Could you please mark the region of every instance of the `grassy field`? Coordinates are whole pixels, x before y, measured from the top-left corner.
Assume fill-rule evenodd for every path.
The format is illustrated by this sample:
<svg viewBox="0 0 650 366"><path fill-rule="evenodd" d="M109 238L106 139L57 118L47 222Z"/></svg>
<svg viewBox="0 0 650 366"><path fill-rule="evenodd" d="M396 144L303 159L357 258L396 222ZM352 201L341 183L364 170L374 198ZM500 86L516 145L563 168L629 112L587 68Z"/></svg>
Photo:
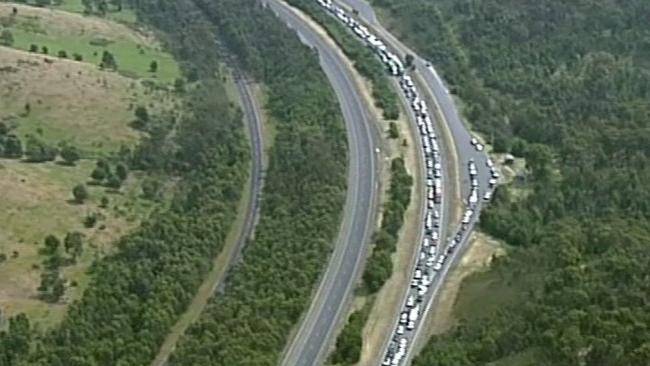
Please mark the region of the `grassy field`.
<svg viewBox="0 0 650 366"><path fill-rule="evenodd" d="M86 182L94 166L94 161L82 161L74 167L61 166L55 163L33 164L14 160L0 159L0 188L3 198L0 202L0 253L7 254L8 260L0 265L0 307L5 315L24 311L34 320L43 326L48 326L60 320L65 311L65 304L79 297L87 282L86 270L95 258L109 252L113 241L137 226L141 218L147 215L155 205L139 197L142 178L133 173L118 192L107 192L105 188L97 186L88 186L91 198L83 205L71 203L73 185ZM43 247L43 238L51 233L62 239L69 231L81 231L85 237L84 252L75 265L64 267L62 274L70 281L75 281L80 285L67 288L64 300L57 304L49 304L37 299L41 271L39 267L44 257L38 254L38 249ZM87 214L96 212L105 217L93 228L84 228L83 221ZM100 199L105 196L110 200L107 208L99 208Z"/></svg>
<svg viewBox="0 0 650 366"><path fill-rule="evenodd" d="M178 68L169 55L161 52L156 40L144 33L135 32L123 25L111 21L53 10L16 5L19 14L8 25L14 37L13 48L0 47L0 118L24 143L26 134L34 134L53 146L65 141L81 149L82 160L72 167L53 163L32 164L17 160L0 159L0 253L8 258L0 264L0 310L5 317L24 311L39 327L49 327L61 320L69 303L80 297L89 280L87 270L94 260L110 252L115 240L132 230L155 208L161 205L141 198L142 174L132 172L119 191L108 191L105 187L89 185L90 199L82 205L72 203L72 189L75 185L88 182L98 156L107 156L125 146L134 146L144 134L130 127L136 105L145 105L152 115L172 111L179 103L173 92L151 86L147 81L155 78L148 70L150 60L156 59L159 66L156 79L169 83L178 76ZM61 239L70 231L78 231L84 234L84 251L75 264L62 267L61 273L67 281L65 295L58 303L52 304L40 300L37 288L40 282L44 257L39 252L45 236L52 234ZM117 58L119 73L101 70L97 66L103 47L93 46L88 42L98 39L111 40L107 47ZM58 50L65 50L71 57L74 52L84 55L84 63L55 57ZM0 3L0 22L5 25L14 4ZM49 56L24 51L31 43L49 47ZM83 219L93 212L102 217L94 228L84 228ZM104 209L99 205L103 197L107 197L110 203ZM167 192L173 190L173 183L168 183ZM142 79L124 76L129 73Z"/></svg>
<svg viewBox="0 0 650 366"><path fill-rule="evenodd" d="M78 14L60 10L47 9L9 3L0 3L1 28L10 30L14 39L12 47L28 51L31 45L37 45L40 51L45 45L50 55L56 56L59 51L65 51L70 59L75 53L82 56L83 62L99 66L104 50L111 52L114 56L120 73L133 78L142 78L170 83L180 76L178 65L170 54L162 51L161 47L151 35L133 30L125 25L106 19ZM150 72L150 64L153 60L157 62L157 72ZM10 15L14 6L19 10L16 16ZM63 3L67 6L73 7L73 4Z"/></svg>
<svg viewBox="0 0 650 366"><path fill-rule="evenodd" d="M159 109L173 103L173 96L170 92L148 89L138 82L114 73L101 71L91 65L65 60L53 59L51 63L45 62L42 56L0 47L0 121L16 126L16 131L21 137L29 133L42 135L43 139L53 144L63 141L68 141L80 148L85 156L95 155L117 150L123 144L129 145L139 139L140 133L129 127L129 122L134 119L133 109L135 105L145 104L151 109ZM30 113L25 113L26 104L30 105Z"/></svg>

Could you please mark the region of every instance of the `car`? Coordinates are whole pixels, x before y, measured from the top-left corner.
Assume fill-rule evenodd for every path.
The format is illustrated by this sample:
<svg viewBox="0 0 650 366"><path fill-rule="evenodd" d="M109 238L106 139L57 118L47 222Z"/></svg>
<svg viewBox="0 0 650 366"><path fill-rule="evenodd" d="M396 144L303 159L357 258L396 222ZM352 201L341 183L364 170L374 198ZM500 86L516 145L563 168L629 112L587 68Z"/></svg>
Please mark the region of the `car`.
<svg viewBox="0 0 650 366"><path fill-rule="evenodd" d="M437 162L434 165L434 169L439 170L442 168L441 165L441 163Z"/></svg>
<svg viewBox="0 0 650 366"><path fill-rule="evenodd" d="M431 256L435 256L437 248L435 247L437 246L430 246L428 252L429 255Z"/></svg>
<svg viewBox="0 0 650 366"><path fill-rule="evenodd" d="M439 256L437 262L441 264L443 264L446 259L446 255L443 254Z"/></svg>
<svg viewBox="0 0 650 366"><path fill-rule="evenodd" d="M432 179L427 179L427 186L432 187L434 186L434 180Z"/></svg>
<svg viewBox="0 0 650 366"><path fill-rule="evenodd" d="M427 255L425 251L421 251L420 254L420 258L418 258L422 261L425 260Z"/></svg>
<svg viewBox="0 0 650 366"><path fill-rule="evenodd" d="M411 287L417 287L419 283L420 282L416 279L412 279L411 283Z"/></svg>
<svg viewBox="0 0 650 366"><path fill-rule="evenodd" d="M476 146L474 145L478 144L478 140L476 138L472 137L470 141L471 145Z"/></svg>
<svg viewBox="0 0 650 366"><path fill-rule="evenodd" d="M434 170L434 177L437 178L441 178L441 170L437 169L439 170Z"/></svg>
<svg viewBox="0 0 650 366"><path fill-rule="evenodd" d="M431 284L431 280L429 276L428 275L424 275L422 279L421 284L424 286L429 286Z"/></svg>
<svg viewBox="0 0 650 366"><path fill-rule="evenodd" d="M492 191L487 191L484 196L483 199L483 200L487 201L491 200L492 196Z"/></svg>
<svg viewBox="0 0 650 366"><path fill-rule="evenodd" d="M437 271L441 270L442 266L442 264L440 263L435 263L434 267L433 265L433 270L436 271Z"/></svg>
<svg viewBox="0 0 650 366"><path fill-rule="evenodd" d="M484 147L482 144L478 143L475 146L476 150L480 152L483 151Z"/></svg>
<svg viewBox="0 0 650 366"><path fill-rule="evenodd" d="M499 173L495 170L493 169L491 172L491 174L494 179L498 179L500 177Z"/></svg>
<svg viewBox="0 0 650 366"><path fill-rule="evenodd" d="M405 331L404 326L405 325L398 325L398 326L396 330L396 334L400 335L404 334Z"/></svg>
<svg viewBox="0 0 650 366"><path fill-rule="evenodd" d="M471 184L473 188L478 187L478 181L475 177L473 180L472 178Z"/></svg>
<svg viewBox="0 0 650 366"><path fill-rule="evenodd" d="M426 286L420 286L418 289L418 295L423 296L426 292L428 289L428 287Z"/></svg>
<svg viewBox="0 0 650 366"><path fill-rule="evenodd" d="M415 296L411 295L409 295L406 302L406 306L409 307L413 307L415 304Z"/></svg>
<svg viewBox="0 0 650 366"><path fill-rule="evenodd" d="M420 269L416 269L414 275L414 279L418 279L418 280L422 278L422 271Z"/></svg>
<svg viewBox="0 0 650 366"><path fill-rule="evenodd" d="M429 209L433 209L434 208L434 204L435 204L433 200L427 200L427 206Z"/></svg>
<svg viewBox="0 0 650 366"><path fill-rule="evenodd" d="M491 178L488 182L490 187L492 187L497 184L497 179L493 178Z"/></svg>
<svg viewBox="0 0 650 366"><path fill-rule="evenodd" d="M400 318L399 323L402 324L406 324L406 323L408 320L408 313L406 312L402 312L400 316Z"/></svg>
<svg viewBox="0 0 650 366"><path fill-rule="evenodd" d="M486 166L490 168L492 168L494 165L491 159L489 157L486 161Z"/></svg>
<svg viewBox="0 0 650 366"><path fill-rule="evenodd" d="M433 232L431 236L431 237L433 241L437 241L439 239L439 235L437 231L435 232Z"/></svg>
<svg viewBox="0 0 650 366"><path fill-rule="evenodd" d="M409 330L413 330L415 326L415 322L413 321L409 321L406 327Z"/></svg>
<svg viewBox="0 0 650 366"><path fill-rule="evenodd" d="M433 257L428 258L425 264L427 267L431 267L434 266L435 262L435 257L431 256Z"/></svg>

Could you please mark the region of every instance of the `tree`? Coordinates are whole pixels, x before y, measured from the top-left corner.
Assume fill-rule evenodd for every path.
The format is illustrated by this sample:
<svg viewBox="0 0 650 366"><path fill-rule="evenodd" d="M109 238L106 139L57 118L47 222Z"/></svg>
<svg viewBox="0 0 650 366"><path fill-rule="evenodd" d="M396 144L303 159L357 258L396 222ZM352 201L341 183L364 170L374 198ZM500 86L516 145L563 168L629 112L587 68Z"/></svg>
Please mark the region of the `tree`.
<svg viewBox="0 0 650 366"><path fill-rule="evenodd" d="M92 172L91 174L91 178L96 181L99 182L103 181L107 176L109 173L109 168L108 164L104 161L102 160L98 160L95 168Z"/></svg>
<svg viewBox="0 0 650 366"><path fill-rule="evenodd" d="M25 152L28 161L33 162L39 162L52 161L55 159L58 152L56 148L47 144L42 140L33 135L29 135L27 138L27 146Z"/></svg>
<svg viewBox="0 0 650 366"><path fill-rule="evenodd" d="M59 239L55 236L51 234L45 238L44 242L45 248L45 252L50 255L54 253L59 250L60 244L61 244Z"/></svg>
<svg viewBox="0 0 650 366"><path fill-rule="evenodd" d="M109 200L108 197L104 196L101 199L100 203L100 207L103 208L107 208L109 204Z"/></svg>
<svg viewBox="0 0 650 366"><path fill-rule="evenodd" d="M75 231L76 232L71 232L67 233L64 242L64 246L65 252L72 256L74 262L78 256L82 254L83 250L83 234Z"/></svg>
<svg viewBox="0 0 650 366"><path fill-rule="evenodd" d="M59 58L68 58L67 52L64 50L59 50L57 54Z"/></svg>
<svg viewBox="0 0 650 366"><path fill-rule="evenodd" d="M0 45L7 46L12 46L14 42L14 39L12 34L10 30L4 29L0 34Z"/></svg>
<svg viewBox="0 0 650 366"><path fill-rule="evenodd" d="M75 200L78 204L82 204L89 196L86 186L82 184L77 184L73 189L73 195Z"/></svg>
<svg viewBox="0 0 650 366"><path fill-rule="evenodd" d="M109 69L116 70L117 68L117 64L113 54L106 50L104 50L102 56L102 60L100 64L100 68L105 69Z"/></svg>
<svg viewBox="0 0 650 366"><path fill-rule="evenodd" d="M38 52L38 45L34 44L31 44L29 48L29 52L35 53Z"/></svg>
<svg viewBox="0 0 650 366"><path fill-rule="evenodd" d="M115 189L119 189L121 186L123 181L116 175L118 174L109 173L106 180L107 180L106 185L111 188Z"/></svg>
<svg viewBox="0 0 650 366"><path fill-rule="evenodd" d="M8 134L4 142L4 150L3 155L7 158L21 158L23 154L23 149L22 144L20 140L16 135L12 134Z"/></svg>
<svg viewBox="0 0 650 366"><path fill-rule="evenodd" d="M157 72L158 66L158 65L157 61L153 60L150 64L149 67L149 71L153 73Z"/></svg>
<svg viewBox="0 0 650 366"><path fill-rule="evenodd" d="M142 190L144 198L150 200L157 200L161 186L161 184L159 180L155 178L146 178L142 184Z"/></svg>
<svg viewBox="0 0 650 366"><path fill-rule="evenodd" d="M73 53L73 58L75 61L79 61L79 62L83 61L83 56L81 54L77 53Z"/></svg>
<svg viewBox="0 0 650 366"><path fill-rule="evenodd" d="M123 163L119 163L115 168L115 173L118 179L122 182L127 179L128 175L128 170L127 166Z"/></svg>
<svg viewBox="0 0 650 366"><path fill-rule="evenodd" d="M80 155L76 147L68 144L64 144L61 150L60 154L64 161L67 165L74 166L76 162L80 159Z"/></svg>
<svg viewBox="0 0 650 366"><path fill-rule="evenodd" d="M396 123L392 121L389 124L389 129L388 134L389 138L393 139L397 139L399 136L399 131Z"/></svg>
<svg viewBox="0 0 650 366"><path fill-rule="evenodd" d="M46 54L50 53L49 52L49 50L47 46L42 46L41 49L41 53Z"/></svg>
<svg viewBox="0 0 650 366"><path fill-rule="evenodd" d="M135 110L135 115L136 119L146 123L149 121L149 115L147 110L145 106L137 106Z"/></svg>

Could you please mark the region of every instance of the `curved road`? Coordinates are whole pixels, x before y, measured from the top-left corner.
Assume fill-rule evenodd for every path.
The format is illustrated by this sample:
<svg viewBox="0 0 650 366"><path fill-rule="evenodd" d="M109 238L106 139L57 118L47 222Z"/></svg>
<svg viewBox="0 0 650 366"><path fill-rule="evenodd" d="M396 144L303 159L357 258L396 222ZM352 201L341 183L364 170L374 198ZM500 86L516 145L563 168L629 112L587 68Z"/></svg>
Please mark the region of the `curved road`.
<svg viewBox="0 0 650 366"><path fill-rule="evenodd" d="M265 3L290 27L296 31L304 43L318 51L322 68L330 81L339 101L348 133L349 159L347 197L341 227L334 251L309 308L294 337L289 343L283 357L282 364L289 366L312 366L321 363L327 352L332 332L340 321L348 302L350 293L359 274L360 263L365 256L370 235L375 225L378 185L378 134L373 128L374 123L370 114L360 97L361 93L353 79L352 72L346 65L343 60L307 22L278 0L266 0Z"/></svg>
<svg viewBox="0 0 650 366"><path fill-rule="evenodd" d="M463 199L467 198L471 190L471 179L469 174L468 165L471 159L476 163L479 194L479 201L474 215L464 231L458 248L452 253L447 264L436 278L431 289L431 296L422 315L423 319L418 324L427 324L424 320L435 303L443 282L451 269L462 256L466 250L471 231L478 220L482 201L482 195L490 189L488 183L491 173L487 166L487 154L476 150L470 143L472 136L459 114L452 97L433 65L418 55L401 42L381 25L371 5L365 0L338 0L336 1L356 11L362 20L385 41L387 45L397 51L403 57L407 54L413 55L415 68L413 75L419 79L426 88L425 90L432 98L453 138L460 166L461 192ZM417 326L409 347L404 364L408 364L413 356L412 350L422 345L422 341L419 337L422 331L422 326Z"/></svg>

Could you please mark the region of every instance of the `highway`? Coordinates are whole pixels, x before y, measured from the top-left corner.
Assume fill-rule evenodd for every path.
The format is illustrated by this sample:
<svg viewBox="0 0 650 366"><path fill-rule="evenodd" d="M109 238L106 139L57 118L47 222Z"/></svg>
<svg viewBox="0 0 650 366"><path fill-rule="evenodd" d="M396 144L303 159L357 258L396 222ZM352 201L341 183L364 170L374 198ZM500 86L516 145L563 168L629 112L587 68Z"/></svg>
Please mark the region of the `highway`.
<svg viewBox="0 0 650 366"><path fill-rule="evenodd" d="M379 135L374 128L375 123L362 100L359 87L353 80L352 71L346 66L345 61L307 22L295 13L285 4L277 0L266 0L262 3L267 4L288 26L296 31L304 43L318 51L321 65L337 96L345 121L347 133L349 152L347 196L340 231L327 267L321 279L308 310L288 344L283 355L282 364L293 366L310 366L323 363L334 330L345 314L350 296L366 253L371 233L375 228L378 190Z"/></svg>
<svg viewBox="0 0 650 366"><path fill-rule="evenodd" d="M453 99L433 65L408 48L379 24L375 13L370 5L364 0L340 0L335 2L348 11L356 9L348 14L366 26L370 32L383 41L388 48L404 59L407 54L414 55L415 70L409 72L417 84L425 87L420 92L431 98L440 114L441 122L449 131L452 138L453 149L458 160L459 182L446 181L444 191L448 193L450 184L460 184L461 196L466 199L463 210L470 208L468 196L472 190L472 179L476 179L475 184L478 191L478 202L471 205L472 213L465 224L455 223L441 223L444 225L457 226L449 237L442 235L439 256L446 255L443 266L435 276L427 294L418 306L422 305L424 309L419 316L414 330L400 335L395 333L400 316L404 316L403 310L413 309L413 305L406 307L406 296L418 295L414 290L407 291L402 308L394 317L395 328L386 336L386 347L378 357L379 363L394 365L392 358L398 348L404 350L405 354L396 364L409 364L414 354L413 349L417 349L423 341L420 336L428 315L434 306L441 287L449 272L465 251L473 228L479 218L483 195L492 189L490 182L494 175L488 166L488 158L484 151L479 151L471 141L472 136L458 113ZM475 174L470 174L469 166L471 161L476 170ZM408 289L409 283L403 284ZM400 345L405 341L407 346ZM455 243L451 244L455 238Z"/></svg>

